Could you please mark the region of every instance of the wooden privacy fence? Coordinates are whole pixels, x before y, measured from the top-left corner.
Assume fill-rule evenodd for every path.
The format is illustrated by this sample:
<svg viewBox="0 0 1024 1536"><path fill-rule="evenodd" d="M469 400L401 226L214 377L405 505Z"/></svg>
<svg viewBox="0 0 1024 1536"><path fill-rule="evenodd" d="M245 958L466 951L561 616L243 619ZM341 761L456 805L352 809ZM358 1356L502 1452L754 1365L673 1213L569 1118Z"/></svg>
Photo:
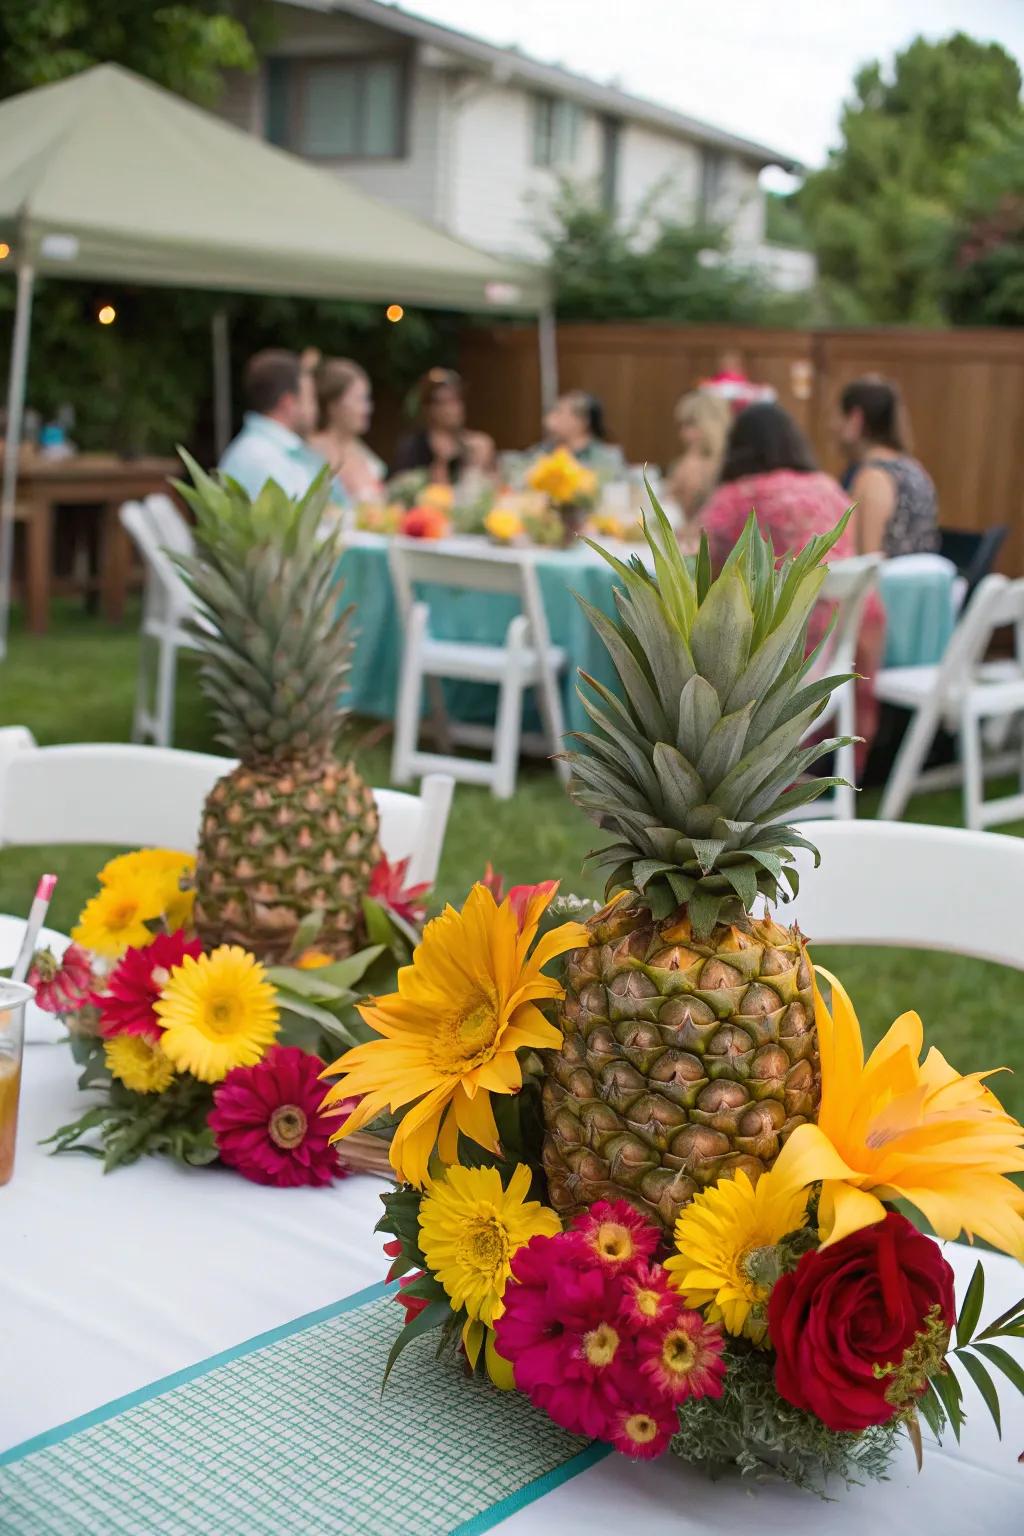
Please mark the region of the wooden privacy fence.
<svg viewBox="0 0 1024 1536"><path fill-rule="evenodd" d="M936 481L943 525L976 530L1004 522L1011 530L999 564L1011 575L1024 572L1024 330L917 331L883 328L855 330L809 331L633 324L565 324L558 327L559 382L562 389L581 387L602 398L610 426L630 461L666 465L679 451L672 408L680 395L714 372L724 349L738 350L751 379L771 385L811 438L823 466L837 473L843 465L834 438L836 403L844 384L865 373L882 373L900 384L909 411L915 449ZM540 436L540 384L536 334L534 327L469 328L461 338L460 365L469 389L471 425L491 433L501 447L524 447Z"/></svg>

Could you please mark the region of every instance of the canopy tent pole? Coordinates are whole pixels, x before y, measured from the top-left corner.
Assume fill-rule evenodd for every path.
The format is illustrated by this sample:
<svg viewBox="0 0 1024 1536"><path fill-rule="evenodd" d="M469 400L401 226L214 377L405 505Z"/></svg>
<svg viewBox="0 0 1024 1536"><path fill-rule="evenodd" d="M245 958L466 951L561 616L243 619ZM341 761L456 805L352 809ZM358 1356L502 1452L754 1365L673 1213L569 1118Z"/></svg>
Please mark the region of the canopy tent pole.
<svg viewBox="0 0 1024 1536"><path fill-rule="evenodd" d="M12 577L14 517L19 454L23 421L30 334L34 271L32 265L23 261L18 265L16 304L7 393L7 413L2 488L0 499L0 658L6 656Z"/></svg>
<svg viewBox="0 0 1024 1536"><path fill-rule="evenodd" d="M558 392L558 371L555 315L552 307L546 306L537 313L541 398L542 410L546 412L555 402Z"/></svg>
<svg viewBox="0 0 1024 1536"><path fill-rule="evenodd" d="M227 311L223 307L214 312L211 323L213 368L214 433L215 448L217 459L221 458L231 438L232 412L230 366L230 343Z"/></svg>

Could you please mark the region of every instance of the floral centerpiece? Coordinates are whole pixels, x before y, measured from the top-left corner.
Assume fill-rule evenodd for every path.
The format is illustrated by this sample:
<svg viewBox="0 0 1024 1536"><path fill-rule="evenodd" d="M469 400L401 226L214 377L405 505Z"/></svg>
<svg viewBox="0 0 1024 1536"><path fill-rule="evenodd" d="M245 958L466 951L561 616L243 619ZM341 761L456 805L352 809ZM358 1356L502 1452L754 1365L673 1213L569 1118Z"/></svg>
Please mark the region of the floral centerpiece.
<svg viewBox="0 0 1024 1536"><path fill-rule="evenodd" d="M30 974L39 1006L63 1018L81 1074L78 1085L94 1096L84 1115L49 1138L57 1151L92 1151L109 1170L149 1154L166 1155L192 1166L218 1161L256 1182L286 1186L326 1184L352 1166L383 1166L385 1142L378 1139L379 1156L367 1156L366 1141L351 1161L329 1139L355 1102L324 1110L320 1073L338 1045L353 1045L369 1034L353 1008L370 983L386 985L417 940L424 913L425 886L405 887L407 860L395 866L382 858L373 873L365 914L376 942L339 962L315 947L321 921L314 915L301 927L292 963L266 967L240 945L222 944L205 951L193 925L195 857L167 850L149 849L118 856L100 871L98 891L85 906L62 960L46 949L36 954Z"/></svg>
<svg viewBox="0 0 1024 1536"><path fill-rule="evenodd" d="M544 494L563 521L563 541L568 542L582 529L587 517L596 504L599 491L598 477L594 471L584 466L565 448L558 448L551 453L538 458L527 472L526 482L531 489Z"/></svg>
<svg viewBox="0 0 1024 1536"><path fill-rule="evenodd" d="M1024 1336L1024 1301L988 1320L980 1265L956 1314L952 1273L937 1239L977 1236L1024 1261L1024 1193L1009 1176L1024 1169L1024 1134L977 1071L962 1075L933 1048L924 1055L921 1019L905 1013L867 1057L854 1008L838 979L815 971L803 935L762 909L797 889L794 849L812 846L787 818L835 781L803 775L835 741L804 743L838 679L812 680L805 635L838 530L777 565L753 520L715 581L705 543L691 573L657 504L648 534L655 574L605 554L621 581L618 621L590 612L622 680L620 694L586 678L587 708L596 728L571 753L574 798L612 839L597 855L611 866L606 905L592 916L559 902L553 882L503 893L493 876L430 924L394 991L356 1008L372 1034L327 1068L326 1112L355 1104L331 1134L338 1144L386 1114L395 1126L388 1153L397 1187L383 1196L382 1230L404 1314L384 1376L408 1344L428 1332L500 1388L521 1392L559 1425L641 1459L669 1452L703 1467L777 1473L824 1489L828 1477L882 1476L902 1436L922 1452L921 1425L959 1435L965 1375L998 1415L993 1373L1024 1389L1024 1375L1003 1341Z"/></svg>

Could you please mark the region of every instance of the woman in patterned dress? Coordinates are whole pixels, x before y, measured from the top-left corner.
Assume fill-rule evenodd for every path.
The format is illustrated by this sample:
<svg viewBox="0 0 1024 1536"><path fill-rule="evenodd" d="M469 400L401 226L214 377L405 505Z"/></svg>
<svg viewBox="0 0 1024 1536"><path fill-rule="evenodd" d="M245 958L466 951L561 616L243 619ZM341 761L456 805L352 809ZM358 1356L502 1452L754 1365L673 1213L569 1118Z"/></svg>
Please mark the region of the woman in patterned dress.
<svg viewBox="0 0 1024 1536"><path fill-rule="evenodd" d="M852 478L848 481L850 497L857 505L855 520L859 550L863 552L881 551L887 558L939 550L938 505L935 487L925 468L907 450L907 427L898 387L881 377L866 377L854 381L843 390L840 400L837 435L853 466Z"/></svg>

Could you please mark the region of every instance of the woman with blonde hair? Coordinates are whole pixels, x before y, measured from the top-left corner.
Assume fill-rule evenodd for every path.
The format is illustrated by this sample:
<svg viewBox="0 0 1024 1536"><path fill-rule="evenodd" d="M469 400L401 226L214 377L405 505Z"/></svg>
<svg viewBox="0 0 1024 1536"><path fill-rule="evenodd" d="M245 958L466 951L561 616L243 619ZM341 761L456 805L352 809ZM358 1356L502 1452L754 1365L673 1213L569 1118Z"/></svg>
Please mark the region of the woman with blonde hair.
<svg viewBox="0 0 1024 1536"><path fill-rule="evenodd" d="M318 428L308 439L309 447L332 467L339 500L346 505L382 500L386 467L362 440L372 418L373 402L369 378L364 369L347 358L328 358L319 363L314 375L318 407Z"/></svg>
<svg viewBox="0 0 1024 1536"><path fill-rule="evenodd" d="M708 499L717 482L732 418L730 406L722 397L702 390L688 392L679 400L675 412L683 452L672 468L668 481L668 492L687 518L692 517Z"/></svg>

